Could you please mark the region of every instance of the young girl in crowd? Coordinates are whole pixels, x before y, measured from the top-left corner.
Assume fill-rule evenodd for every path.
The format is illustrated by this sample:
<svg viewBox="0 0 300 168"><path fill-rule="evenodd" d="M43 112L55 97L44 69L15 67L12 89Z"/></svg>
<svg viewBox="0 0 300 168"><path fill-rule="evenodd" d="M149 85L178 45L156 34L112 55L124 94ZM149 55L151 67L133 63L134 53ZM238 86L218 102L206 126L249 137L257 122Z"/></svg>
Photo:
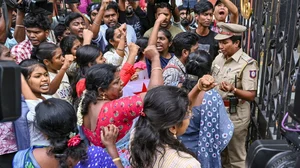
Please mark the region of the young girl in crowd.
<svg viewBox="0 0 300 168"><path fill-rule="evenodd" d="M199 105L192 108L193 117L191 118L190 123L185 133L179 138L184 145L191 151L196 155L201 164L201 167L206 168L221 168L221 158L220 154L222 150L226 147L230 140L233 134L233 124L230 120L227 114L223 101L221 97L215 89L205 92L200 93L198 97L202 103ZM206 51L200 50L189 55L190 59L186 65L186 70L188 77L183 84L183 88L187 89L189 92L197 83L198 79L204 75L209 73L211 68L212 61L210 55Z"/></svg>
<svg viewBox="0 0 300 168"><path fill-rule="evenodd" d="M73 80L76 76L77 69L77 65L75 61L76 61L76 52L78 48L82 46L82 45L77 36L73 35L69 35L69 36L63 38L60 43L60 47L62 50L62 55L64 56L68 54L70 54L74 56L74 60L67 71L68 72L66 72L69 78L69 80L72 84L74 82Z"/></svg>
<svg viewBox="0 0 300 168"><path fill-rule="evenodd" d="M171 54L169 48L170 48L172 44L172 36L170 32L166 29L162 29L160 28L160 24L166 19L165 16L166 15L161 14L157 19L154 25L153 30L150 36L148 43L148 45L156 45L158 51L160 55L161 68L163 69L167 65L169 61L174 55L172 52ZM147 68L149 76L150 78L151 74L151 67L152 67L151 63L152 62L147 59L146 60Z"/></svg>
<svg viewBox="0 0 300 168"><path fill-rule="evenodd" d="M70 65L73 61L74 57L73 55L68 55L68 54L63 57L61 48L56 46L55 44L47 42L42 42L39 46L36 51L35 55L38 61L46 65L50 79L51 82L50 87L48 94L54 94L52 95L54 98L58 98L66 100L71 103L72 101L71 92L71 88L69 80L67 75L66 72L70 66Z"/></svg>
<svg viewBox="0 0 300 168"><path fill-rule="evenodd" d="M138 52L136 62L135 61L134 67L137 73L141 71L146 71L146 74L148 74L147 70L146 59L144 53L143 53L145 48L147 47L148 43L148 38L142 37L143 38L139 38L136 42L136 44L140 47Z"/></svg>
<svg viewBox="0 0 300 168"><path fill-rule="evenodd" d="M78 66L78 67L75 80L74 79L73 87L73 89L75 85L76 95L73 94L73 98L80 97L80 94L81 96L83 90L79 90L83 87L80 85L84 85L84 81L80 81L85 78L87 70L93 65L98 64L104 64L106 60L103 56L103 55L99 48L95 46L91 45L87 45L80 47L76 52L76 62Z"/></svg>
<svg viewBox="0 0 300 168"><path fill-rule="evenodd" d="M36 113L35 112L35 108L37 104L43 100L44 100L51 97L46 95L49 91L50 79L46 66L43 64L34 59L29 59L22 61L19 65L21 66L22 70L22 74L24 75L24 79L22 78L21 84L22 90L22 94L24 97L27 105L29 109L29 111L27 114L27 120L29 129L30 139L30 146L37 145L49 145L47 138L43 136L41 132L34 127L34 122Z"/></svg>
<svg viewBox="0 0 300 168"><path fill-rule="evenodd" d="M116 26L112 27L107 29L106 32L105 37L106 35L106 39L108 42L108 46L107 44L104 54L105 59L106 57L107 63L111 64L115 66L120 66L122 67L124 65L128 58L128 52L126 36L126 24L122 24L120 27Z"/></svg>
<svg viewBox="0 0 300 168"><path fill-rule="evenodd" d="M80 66L80 70L78 72L78 76L76 82L77 80L79 81L72 86L76 85L76 93L78 97L80 97L85 89L85 78L87 69L88 69L93 65L97 63L97 64L101 64L104 62L99 60L99 55L97 55L102 53L101 52L97 47L92 46L86 47L88 46L84 46L79 49L78 50L76 54L78 58L78 61L77 61ZM127 60L122 68L121 67L120 74L120 79L122 82L122 86L125 86L131 78L135 72L134 66L135 58L137 54L139 47L133 43L130 43L128 47L130 52ZM90 52L87 52L86 48L90 48ZM101 58L106 60L101 54L101 56ZM97 58L98 60L96 63Z"/></svg>
<svg viewBox="0 0 300 168"><path fill-rule="evenodd" d="M62 54L63 56L68 54L72 54L74 57L76 54L76 52L78 48L82 46L82 45L78 38L74 35L70 35L65 37L61 40L60 47L62 51Z"/></svg>
<svg viewBox="0 0 300 168"><path fill-rule="evenodd" d="M71 167L80 168L85 168L89 167L93 168L106 167L117 167L122 168L120 160L116 159L118 156L115 144L115 140L118 133L118 128L113 125L109 125L101 130L102 143L107 146L107 150L111 157L101 147L91 146L87 147L78 134L76 113L72 105L65 101L59 99L51 98L40 103L36 107L36 117L34 124L36 128L42 132L40 134L49 140L50 144L41 146L33 146L28 149L20 151L15 155L13 163L13 168L30 167L40 168L38 167L65 168Z"/></svg>

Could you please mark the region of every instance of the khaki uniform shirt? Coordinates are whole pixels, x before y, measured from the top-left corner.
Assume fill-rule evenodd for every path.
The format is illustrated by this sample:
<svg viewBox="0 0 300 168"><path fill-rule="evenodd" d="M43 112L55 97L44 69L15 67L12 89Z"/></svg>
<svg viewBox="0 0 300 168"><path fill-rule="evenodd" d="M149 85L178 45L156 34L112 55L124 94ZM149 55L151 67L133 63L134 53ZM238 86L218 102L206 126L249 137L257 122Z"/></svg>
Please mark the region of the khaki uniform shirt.
<svg viewBox="0 0 300 168"><path fill-rule="evenodd" d="M236 53L226 60L221 52L215 59L212 64L212 75L215 79L216 83L220 84L221 82L225 81L229 83L234 85L238 89L247 90L251 91L252 90L257 90L257 83L258 67L257 62L245 53L240 48ZM231 114L231 120L250 120L250 103L243 100L239 100L239 104L237 106L237 114ZM219 93L224 100L230 93L221 91L218 84L215 89L217 89Z"/></svg>

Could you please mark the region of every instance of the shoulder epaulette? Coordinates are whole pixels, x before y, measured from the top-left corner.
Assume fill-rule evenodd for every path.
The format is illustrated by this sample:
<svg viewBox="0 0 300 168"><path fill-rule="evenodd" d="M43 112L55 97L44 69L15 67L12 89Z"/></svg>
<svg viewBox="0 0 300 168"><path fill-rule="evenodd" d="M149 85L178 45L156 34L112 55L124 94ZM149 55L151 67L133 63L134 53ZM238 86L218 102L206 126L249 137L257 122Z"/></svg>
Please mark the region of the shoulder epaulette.
<svg viewBox="0 0 300 168"><path fill-rule="evenodd" d="M249 64L255 61L254 59L247 55L244 54L241 56L243 60L247 62Z"/></svg>

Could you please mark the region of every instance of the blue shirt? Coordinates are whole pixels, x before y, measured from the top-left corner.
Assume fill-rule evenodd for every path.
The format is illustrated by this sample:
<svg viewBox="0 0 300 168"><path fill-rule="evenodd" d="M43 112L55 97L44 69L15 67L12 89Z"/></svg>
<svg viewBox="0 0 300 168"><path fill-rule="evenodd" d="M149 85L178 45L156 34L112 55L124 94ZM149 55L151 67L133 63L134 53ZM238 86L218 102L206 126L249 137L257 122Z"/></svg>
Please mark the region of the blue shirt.
<svg viewBox="0 0 300 168"><path fill-rule="evenodd" d="M173 58L174 54L173 53L169 53L171 54L171 58L167 59L161 56L160 57L161 68L164 69L170 60ZM145 60L146 60L147 69L149 77L150 79L151 74L151 70L152 66L151 65L151 61L146 58Z"/></svg>
<svg viewBox="0 0 300 168"><path fill-rule="evenodd" d="M205 92L205 93L201 106L196 106L192 108L193 115L190 121L190 123L186 131L182 136L178 137L185 146L190 150L197 155L197 157L201 164L201 168L221 168L221 157L220 153L228 144L233 134L234 126L227 114L222 98L216 90L214 89Z"/></svg>
<svg viewBox="0 0 300 168"><path fill-rule="evenodd" d="M15 40L14 36L13 38L9 39L11 38L7 38L5 44L4 45L8 48L10 49L19 43ZM14 32L14 28L10 28L10 30L13 36Z"/></svg>
<svg viewBox="0 0 300 168"><path fill-rule="evenodd" d="M108 42L107 42L105 34L106 34L106 29L107 31L108 27L106 24L104 24L100 26L100 30L96 39L93 39L92 42L98 46L101 50L103 53L105 50L105 48L108 44ZM130 44L131 42L135 43L137 39L136 36L136 34L132 26L128 25L127 26L127 44Z"/></svg>

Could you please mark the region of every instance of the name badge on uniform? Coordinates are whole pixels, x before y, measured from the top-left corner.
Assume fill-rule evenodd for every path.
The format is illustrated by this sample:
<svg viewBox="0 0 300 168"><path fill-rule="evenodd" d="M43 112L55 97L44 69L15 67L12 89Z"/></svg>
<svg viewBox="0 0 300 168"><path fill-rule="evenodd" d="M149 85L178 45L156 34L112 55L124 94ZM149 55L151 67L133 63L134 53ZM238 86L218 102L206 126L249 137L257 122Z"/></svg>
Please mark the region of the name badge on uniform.
<svg viewBox="0 0 300 168"><path fill-rule="evenodd" d="M213 76L217 76L220 70L220 65L219 67L216 63L213 68L213 73L212 71Z"/></svg>
<svg viewBox="0 0 300 168"><path fill-rule="evenodd" d="M256 70L250 70L250 78L256 78Z"/></svg>

